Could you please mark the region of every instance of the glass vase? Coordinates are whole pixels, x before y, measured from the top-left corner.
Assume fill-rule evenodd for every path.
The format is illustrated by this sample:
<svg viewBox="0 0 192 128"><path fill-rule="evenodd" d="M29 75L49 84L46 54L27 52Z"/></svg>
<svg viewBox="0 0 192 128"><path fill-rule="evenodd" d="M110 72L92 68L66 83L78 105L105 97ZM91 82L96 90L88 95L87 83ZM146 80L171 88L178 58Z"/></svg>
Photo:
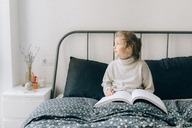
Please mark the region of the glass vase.
<svg viewBox="0 0 192 128"><path fill-rule="evenodd" d="M28 66L27 69L27 71L25 75L25 81L28 82L33 82L33 77L34 75L32 71L32 66Z"/></svg>

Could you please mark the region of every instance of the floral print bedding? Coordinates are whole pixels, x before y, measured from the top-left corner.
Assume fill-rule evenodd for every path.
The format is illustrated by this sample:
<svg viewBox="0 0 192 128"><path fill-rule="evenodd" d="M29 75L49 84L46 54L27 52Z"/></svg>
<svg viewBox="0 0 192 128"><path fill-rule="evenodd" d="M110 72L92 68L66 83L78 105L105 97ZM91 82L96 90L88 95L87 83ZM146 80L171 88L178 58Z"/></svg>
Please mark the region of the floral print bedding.
<svg viewBox="0 0 192 128"><path fill-rule="evenodd" d="M44 102L32 112L28 118L23 124L22 128L82 128L92 128L90 127L96 128L100 127L135 128L152 127L159 128L174 127L179 128L192 127L192 101L167 100L163 100L168 110L168 115L159 109L155 106L147 102L139 101L132 105L122 102L114 102L95 108L94 105L97 101L97 100L89 98L77 97L65 97L67 98L53 99Z"/></svg>

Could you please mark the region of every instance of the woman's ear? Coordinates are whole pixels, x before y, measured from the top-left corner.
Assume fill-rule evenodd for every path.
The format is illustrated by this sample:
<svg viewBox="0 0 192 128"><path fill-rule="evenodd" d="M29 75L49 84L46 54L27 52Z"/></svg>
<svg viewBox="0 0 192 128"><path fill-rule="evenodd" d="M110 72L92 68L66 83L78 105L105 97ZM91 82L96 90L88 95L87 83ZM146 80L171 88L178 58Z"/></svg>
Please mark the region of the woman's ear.
<svg viewBox="0 0 192 128"><path fill-rule="evenodd" d="M129 46L132 47L133 50L134 45L132 44Z"/></svg>
<svg viewBox="0 0 192 128"><path fill-rule="evenodd" d="M127 55L130 57L131 55L132 57L133 51L133 45L131 46L130 44L130 46L126 48Z"/></svg>

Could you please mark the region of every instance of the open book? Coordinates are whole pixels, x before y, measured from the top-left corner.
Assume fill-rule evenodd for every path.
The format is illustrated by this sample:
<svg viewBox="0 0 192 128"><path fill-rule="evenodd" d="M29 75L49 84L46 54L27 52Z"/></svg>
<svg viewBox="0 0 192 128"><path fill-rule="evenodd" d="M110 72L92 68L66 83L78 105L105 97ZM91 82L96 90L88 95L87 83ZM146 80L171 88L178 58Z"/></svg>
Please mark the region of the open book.
<svg viewBox="0 0 192 128"><path fill-rule="evenodd" d="M133 91L132 94L126 91L118 91L113 94L114 95L104 97L95 104L94 107L98 107L102 105L106 104L113 101L122 101L126 102L130 104L134 104L134 100L135 101L139 99L145 100L150 102L155 105L166 113L167 113L167 109L165 105L161 99L157 96L152 93L145 90L139 89L137 89Z"/></svg>

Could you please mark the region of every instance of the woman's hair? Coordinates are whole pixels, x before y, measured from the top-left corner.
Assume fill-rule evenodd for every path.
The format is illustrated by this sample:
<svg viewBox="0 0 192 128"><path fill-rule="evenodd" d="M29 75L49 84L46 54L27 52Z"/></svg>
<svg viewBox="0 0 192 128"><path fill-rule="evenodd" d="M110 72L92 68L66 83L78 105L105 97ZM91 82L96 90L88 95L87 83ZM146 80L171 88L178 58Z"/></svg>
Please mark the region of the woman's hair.
<svg viewBox="0 0 192 128"><path fill-rule="evenodd" d="M125 31L118 31L115 33L115 37L123 37L126 41L127 45L128 46L126 47L131 46L133 47L133 51L132 55L136 61L137 60L140 59L141 53L141 44L142 46L141 41L138 37L137 39L137 37L133 32Z"/></svg>

